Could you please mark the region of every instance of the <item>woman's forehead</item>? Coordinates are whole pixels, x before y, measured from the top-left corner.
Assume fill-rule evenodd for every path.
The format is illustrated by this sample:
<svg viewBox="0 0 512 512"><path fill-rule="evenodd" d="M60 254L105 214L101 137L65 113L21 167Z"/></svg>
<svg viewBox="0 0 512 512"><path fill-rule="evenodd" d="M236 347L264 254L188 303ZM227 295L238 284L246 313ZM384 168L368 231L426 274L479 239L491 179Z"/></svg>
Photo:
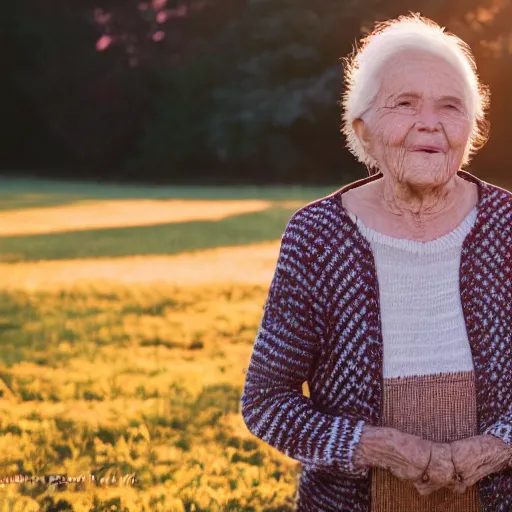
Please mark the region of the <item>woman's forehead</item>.
<svg viewBox="0 0 512 512"><path fill-rule="evenodd" d="M408 94L422 96L426 94L441 97L448 96L457 97L463 100L466 96L466 90L464 78L456 68L440 56L418 51L405 51L392 57L382 66L381 75L381 93L385 98L402 94Z"/></svg>

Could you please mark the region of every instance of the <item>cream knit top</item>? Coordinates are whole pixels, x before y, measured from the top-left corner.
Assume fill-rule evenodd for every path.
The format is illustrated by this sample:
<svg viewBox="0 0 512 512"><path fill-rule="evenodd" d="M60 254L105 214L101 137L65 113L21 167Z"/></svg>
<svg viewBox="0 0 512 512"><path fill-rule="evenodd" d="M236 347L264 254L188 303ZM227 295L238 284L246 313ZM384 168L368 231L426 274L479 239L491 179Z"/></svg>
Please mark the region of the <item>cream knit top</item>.
<svg viewBox="0 0 512 512"><path fill-rule="evenodd" d="M471 229L478 213L476 206L454 231L434 240L425 242L390 237L367 227L354 214L349 213L361 232L370 243L375 259L379 285L384 349L383 373L385 378L412 375L422 375L457 371L474 370L461 304L459 288L459 271L462 242Z"/></svg>

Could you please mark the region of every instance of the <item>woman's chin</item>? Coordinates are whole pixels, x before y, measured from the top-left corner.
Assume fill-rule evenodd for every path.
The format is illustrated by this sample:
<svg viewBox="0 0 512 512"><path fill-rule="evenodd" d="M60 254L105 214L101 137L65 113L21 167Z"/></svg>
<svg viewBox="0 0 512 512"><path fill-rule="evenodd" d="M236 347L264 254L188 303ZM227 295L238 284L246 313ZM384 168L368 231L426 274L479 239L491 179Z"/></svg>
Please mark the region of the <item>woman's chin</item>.
<svg viewBox="0 0 512 512"><path fill-rule="evenodd" d="M449 173L445 165L422 165L420 166L408 167L402 175L401 181L416 187L429 187L443 184L450 180L451 177L456 173L456 169L452 172Z"/></svg>

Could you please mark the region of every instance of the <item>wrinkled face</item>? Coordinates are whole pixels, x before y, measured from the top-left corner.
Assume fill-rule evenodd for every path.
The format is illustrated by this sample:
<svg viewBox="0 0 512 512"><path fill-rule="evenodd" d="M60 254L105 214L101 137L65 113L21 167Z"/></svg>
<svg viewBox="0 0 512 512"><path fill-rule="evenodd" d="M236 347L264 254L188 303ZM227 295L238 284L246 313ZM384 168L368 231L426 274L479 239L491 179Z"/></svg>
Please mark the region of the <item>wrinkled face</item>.
<svg viewBox="0 0 512 512"><path fill-rule="evenodd" d="M418 187L446 183L459 169L472 127L468 98L462 77L450 64L440 57L420 51L404 51L391 58L383 67L381 73L381 88L372 107L355 128L370 154L376 159L384 176L390 172L398 182L405 182Z"/></svg>

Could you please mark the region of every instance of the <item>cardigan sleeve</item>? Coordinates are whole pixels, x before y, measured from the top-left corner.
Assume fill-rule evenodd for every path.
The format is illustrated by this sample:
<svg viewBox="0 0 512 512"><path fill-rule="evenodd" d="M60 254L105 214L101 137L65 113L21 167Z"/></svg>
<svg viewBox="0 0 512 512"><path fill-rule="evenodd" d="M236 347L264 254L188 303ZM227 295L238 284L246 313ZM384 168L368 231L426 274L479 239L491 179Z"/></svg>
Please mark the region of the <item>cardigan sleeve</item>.
<svg viewBox="0 0 512 512"><path fill-rule="evenodd" d="M512 411L510 411L497 422L493 424L483 431L482 434L487 434L496 436L507 444L512 447Z"/></svg>
<svg viewBox="0 0 512 512"><path fill-rule="evenodd" d="M315 359L319 352L319 342L322 331L319 319L315 317L309 287L305 251L301 250L299 242L303 236L301 226L296 224L296 219L293 215L282 238L277 264L264 307L246 375L241 401L241 412L247 428L256 436L288 456L308 466L347 476L367 476L370 468L360 469L355 467L353 461L354 449L360 438L364 420L347 415L334 415L321 412L314 407L311 399L302 394L302 385L314 369Z"/></svg>

